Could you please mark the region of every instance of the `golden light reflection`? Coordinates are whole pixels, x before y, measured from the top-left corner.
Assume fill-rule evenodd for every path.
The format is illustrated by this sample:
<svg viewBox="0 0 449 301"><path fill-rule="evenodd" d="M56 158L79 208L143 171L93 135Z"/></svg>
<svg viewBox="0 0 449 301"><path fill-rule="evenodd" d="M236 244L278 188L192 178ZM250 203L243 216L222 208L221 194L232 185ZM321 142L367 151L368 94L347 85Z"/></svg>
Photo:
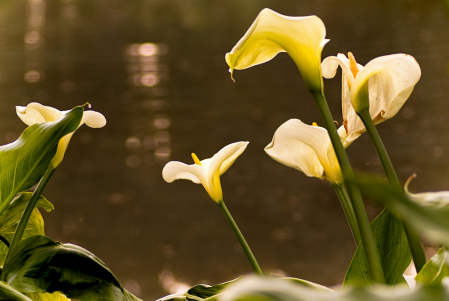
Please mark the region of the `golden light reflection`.
<svg viewBox="0 0 449 301"><path fill-rule="evenodd" d="M125 142L125 146L131 153L125 160L126 165L131 168L136 168L142 165L152 165L158 163L164 163L170 160L171 152L170 144L171 140L169 130L171 123L171 119L166 112L169 107L168 101L164 98L168 93L166 82L168 78L168 65L164 63L164 56L168 53L168 48L165 44L145 43L140 44L131 44L126 47L125 52L125 59L127 63L127 68L129 83L131 89L130 94L139 96L140 108L137 107L138 112L133 112L134 133Z"/></svg>
<svg viewBox="0 0 449 301"><path fill-rule="evenodd" d="M44 28L45 20L45 0L28 0L27 5L27 20L24 38L24 45L26 49L26 59L25 66L24 81L31 84L41 82L44 78L41 65L41 54L39 50L44 47L44 40L42 36L42 32Z"/></svg>
<svg viewBox="0 0 449 301"><path fill-rule="evenodd" d="M167 270L163 270L159 275L159 281L164 289L165 290L169 293L171 294L184 293L189 289L190 289L190 285L186 283L182 282L179 282L175 277L173 273Z"/></svg>

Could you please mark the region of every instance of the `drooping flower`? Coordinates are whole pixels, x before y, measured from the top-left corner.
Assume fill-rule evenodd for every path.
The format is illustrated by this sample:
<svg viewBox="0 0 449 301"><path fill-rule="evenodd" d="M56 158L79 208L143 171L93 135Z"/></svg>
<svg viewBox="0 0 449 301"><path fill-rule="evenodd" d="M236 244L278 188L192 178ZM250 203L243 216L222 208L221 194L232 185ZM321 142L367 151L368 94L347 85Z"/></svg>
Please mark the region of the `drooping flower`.
<svg viewBox="0 0 449 301"><path fill-rule="evenodd" d="M287 166L301 171L310 177L326 178L333 184L339 184L343 183L343 179L338 161L327 131L326 129L315 125L310 126L297 119L290 119L279 127L275 133L272 142L265 147L265 152L275 160ZM345 129L340 126L339 134L344 135Z"/></svg>
<svg viewBox="0 0 449 301"><path fill-rule="evenodd" d="M324 24L317 16L295 17L285 16L266 8L261 11L249 29L229 53L227 53L225 59L230 68L232 78L233 71L244 69L267 62L276 56L279 52L287 52L295 62L307 86L310 91L321 91L322 87L321 64L321 53L324 46L329 40L325 39L326 30Z"/></svg>
<svg viewBox="0 0 449 301"><path fill-rule="evenodd" d="M340 54L326 58L322 64L322 73L325 78L334 78L339 65L342 70L342 101L343 121L347 134L345 144L350 144L366 130L360 118L356 113L369 108L370 115L375 125L378 124L396 115L410 95L414 87L420 78L421 72L419 65L412 56L405 54L396 54L378 57L372 60L364 67L356 63L353 55L349 53L347 58L344 54Z"/></svg>
<svg viewBox="0 0 449 301"><path fill-rule="evenodd" d="M30 103L26 107L16 106L16 112L19 117L26 125L30 126L37 123L48 122L52 122L58 120L70 111L60 111L52 107L42 105L38 103ZM106 119L102 114L94 111L84 111L83 117L79 126L85 124L92 128L100 128L106 125ZM52 161L53 168L56 168L61 162L63 158L69 142L74 132L73 132L61 138L55 156Z"/></svg>
<svg viewBox="0 0 449 301"><path fill-rule="evenodd" d="M249 142L237 142L228 145L223 148L211 158L202 160L200 161L194 153L192 155L195 164L188 165L177 161L172 161L166 164L162 172L162 176L166 182L170 183L178 179L184 179L189 180L197 184L201 183L211 198L216 202L221 201L223 197L221 188L220 177L234 162L243 152L246 148Z"/></svg>

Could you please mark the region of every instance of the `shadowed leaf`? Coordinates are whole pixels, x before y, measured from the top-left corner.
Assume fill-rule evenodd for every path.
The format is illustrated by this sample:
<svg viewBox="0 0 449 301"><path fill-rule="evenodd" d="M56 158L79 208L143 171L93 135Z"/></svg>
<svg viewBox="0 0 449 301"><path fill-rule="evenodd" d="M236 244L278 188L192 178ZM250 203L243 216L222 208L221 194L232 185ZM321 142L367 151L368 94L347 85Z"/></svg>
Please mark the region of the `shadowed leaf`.
<svg viewBox="0 0 449 301"><path fill-rule="evenodd" d="M76 245L56 242L45 236L36 235L20 241L11 251L11 259L3 270L6 282L12 287L25 293L40 292L47 292L51 293L60 291L70 298L81 300L134 301L140 300L124 289L110 270L98 257L86 250Z"/></svg>

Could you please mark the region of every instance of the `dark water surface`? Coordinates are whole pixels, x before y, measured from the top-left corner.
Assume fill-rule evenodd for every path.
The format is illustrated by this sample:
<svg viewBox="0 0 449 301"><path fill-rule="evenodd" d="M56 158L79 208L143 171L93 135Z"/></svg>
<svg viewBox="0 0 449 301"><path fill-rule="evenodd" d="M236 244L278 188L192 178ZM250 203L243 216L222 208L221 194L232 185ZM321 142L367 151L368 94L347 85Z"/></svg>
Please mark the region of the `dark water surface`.
<svg viewBox="0 0 449 301"><path fill-rule="evenodd" d="M224 282L251 271L244 255L220 211L201 186L185 181L166 184L161 177L161 169L169 159L192 163L189 153L194 152L201 158L209 157L227 144L242 140L251 142L245 152L221 178L225 200L264 270L280 275L296 276L330 286L341 282L355 248L343 211L331 186L325 181L307 177L272 160L263 151L279 125L291 118L322 124L319 114L291 59L285 53L266 64L235 74L236 84L231 80L223 57L245 32L261 9L267 6L286 15L317 15L325 22L330 43L324 48L323 57L351 51L362 65L377 56L394 53L412 54L422 66L422 78L411 97L396 117L378 126L401 182L414 172L419 175L410 188L413 192L449 189L449 80L447 74L449 55L449 23L442 1L426 0L353 1L193 0L91 0L17 0L0 2L0 140L2 144L15 140L25 127L15 114L15 106L35 101L63 110L88 102L107 117L108 125L102 129L80 128L73 137L63 162L43 194L56 206L54 212L44 214L47 235L59 241L79 244L103 259L126 287L145 300L156 299L187 284ZM368 136L363 134L348 150L352 164L357 170L383 173ZM341 123L340 80L340 74L333 80L325 80L326 94L335 119ZM379 211L379 207L369 203L368 210L372 219Z"/></svg>

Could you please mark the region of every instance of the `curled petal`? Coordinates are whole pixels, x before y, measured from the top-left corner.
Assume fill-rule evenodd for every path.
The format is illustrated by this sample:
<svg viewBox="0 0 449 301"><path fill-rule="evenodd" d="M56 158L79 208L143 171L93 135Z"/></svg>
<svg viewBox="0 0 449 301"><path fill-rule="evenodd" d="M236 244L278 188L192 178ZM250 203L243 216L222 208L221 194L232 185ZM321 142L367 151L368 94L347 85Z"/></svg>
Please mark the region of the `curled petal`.
<svg viewBox="0 0 449 301"><path fill-rule="evenodd" d="M269 9L263 9L245 34L231 51L227 53L225 59L230 68L231 76L235 68L238 70L244 69L267 62L276 56L279 52L287 52L292 58L298 67L309 90L313 90L320 91L322 85L321 70L321 55L322 49L328 41L325 37L326 31L323 22L317 16L297 17L290 17L279 14Z"/></svg>
<svg viewBox="0 0 449 301"><path fill-rule="evenodd" d="M106 121L105 117L101 113L94 111L85 111L81 123L82 125L83 123L92 128L100 128L105 126L106 125Z"/></svg>
<svg viewBox="0 0 449 301"><path fill-rule="evenodd" d="M323 169L329 181L335 183L341 183L342 181L340 168L336 159L327 130L317 126L309 126L297 119L291 119L279 127L275 133L273 141L264 149L272 158L281 163L304 172L308 176L323 177Z"/></svg>
<svg viewBox="0 0 449 301"><path fill-rule="evenodd" d="M163 178L166 182L170 183L176 180L181 179L189 180L197 184L204 183L206 178L206 170L203 166L195 165L188 165L181 162L176 161L172 161L167 163L163 169L162 174Z"/></svg>
<svg viewBox="0 0 449 301"><path fill-rule="evenodd" d="M370 109L370 114L377 112L377 116L372 116L375 123L379 123L386 119L393 117L399 110L408 98L421 75L421 70L418 63L412 56L405 54L395 54L376 58L369 62L361 72L357 76L354 81L351 91L351 101L353 106L356 111L361 112L368 104ZM365 103L369 100L369 104Z"/></svg>
<svg viewBox="0 0 449 301"><path fill-rule="evenodd" d="M417 175L413 174L407 181L404 186L404 190L406 195L413 201L422 205L435 207L436 208L440 208L449 207L449 191L442 191L432 192L418 193L414 194L409 192L408 187L411 180Z"/></svg>
<svg viewBox="0 0 449 301"><path fill-rule="evenodd" d="M22 121L27 125L30 126L36 123L48 122L55 121L62 117L64 114L60 111L54 108L42 105L38 103L31 103L26 106L28 107L23 107L17 106L16 109L17 114Z"/></svg>
<svg viewBox="0 0 449 301"><path fill-rule="evenodd" d="M207 178L208 176L208 184L210 188L211 192L211 196L215 201L219 201L222 197L222 192L221 187L220 180L219 176L225 172L243 152L246 148L249 142L238 142L227 145L223 148L211 158L210 164L208 167Z"/></svg>
<svg viewBox="0 0 449 301"><path fill-rule="evenodd" d="M17 114L22 121L29 126L38 123L55 121L64 116L69 111L60 111L52 107L42 105L38 103L31 103L24 107L17 106L16 109ZM79 126L85 123L92 128L98 128L103 127L106 123L105 117L100 113L93 111L85 111ZM52 161L52 165L56 167L61 163L70 140L73 134L73 132L60 139L57 151Z"/></svg>

